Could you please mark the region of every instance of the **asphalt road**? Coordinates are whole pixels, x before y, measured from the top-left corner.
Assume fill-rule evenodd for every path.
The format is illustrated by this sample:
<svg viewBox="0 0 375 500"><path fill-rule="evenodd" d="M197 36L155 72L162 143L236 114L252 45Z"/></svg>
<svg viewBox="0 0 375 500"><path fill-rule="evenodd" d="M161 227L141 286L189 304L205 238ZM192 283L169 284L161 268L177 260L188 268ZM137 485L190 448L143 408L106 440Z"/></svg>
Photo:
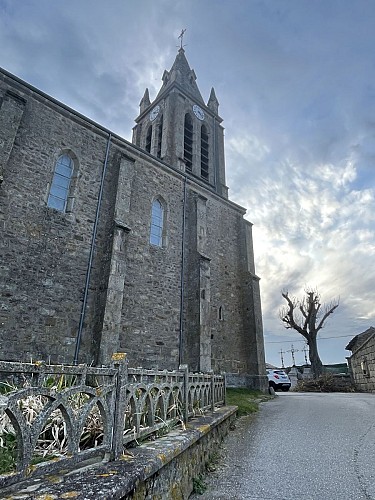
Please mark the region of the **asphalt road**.
<svg viewBox="0 0 375 500"><path fill-rule="evenodd" d="M260 412L254 417L245 417L239 420L235 430L230 432L221 451L222 457L215 472L209 473L205 481L208 487L204 495L193 495L190 499L203 500L219 499L231 500L375 500L375 394L313 393L290 393L278 393L275 399L262 404Z"/></svg>

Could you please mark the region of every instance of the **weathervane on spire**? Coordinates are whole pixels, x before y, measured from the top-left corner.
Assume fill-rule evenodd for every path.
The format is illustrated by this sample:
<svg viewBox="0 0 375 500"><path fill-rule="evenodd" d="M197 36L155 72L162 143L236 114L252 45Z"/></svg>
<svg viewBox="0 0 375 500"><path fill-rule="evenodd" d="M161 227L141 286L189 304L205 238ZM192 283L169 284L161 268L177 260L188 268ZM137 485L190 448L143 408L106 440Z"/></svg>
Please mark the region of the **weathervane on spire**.
<svg viewBox="0 0 375 500"><path fill-rule="evenodd" d="M186 31L186 29L182 29L180 35L179 34L178 39L180 39L180 49L184 48L183 47L183 38Z"/></svg>

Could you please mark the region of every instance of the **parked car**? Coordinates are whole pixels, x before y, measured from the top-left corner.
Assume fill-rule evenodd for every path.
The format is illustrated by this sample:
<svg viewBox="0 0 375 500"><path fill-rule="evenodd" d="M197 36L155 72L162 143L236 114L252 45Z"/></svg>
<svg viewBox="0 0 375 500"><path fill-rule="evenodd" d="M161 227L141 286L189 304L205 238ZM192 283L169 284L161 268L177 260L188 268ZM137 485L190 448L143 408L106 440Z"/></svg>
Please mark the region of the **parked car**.
<svg viewBox="0 0 375 500"><path fill-rule="evenodd" d="M267 375L269 383L269 387L272 387L275 391L279 389L280 389L285 392L289 390L291 386L291 382L288 376L283 370L273 369L267 369Z"/></svg>

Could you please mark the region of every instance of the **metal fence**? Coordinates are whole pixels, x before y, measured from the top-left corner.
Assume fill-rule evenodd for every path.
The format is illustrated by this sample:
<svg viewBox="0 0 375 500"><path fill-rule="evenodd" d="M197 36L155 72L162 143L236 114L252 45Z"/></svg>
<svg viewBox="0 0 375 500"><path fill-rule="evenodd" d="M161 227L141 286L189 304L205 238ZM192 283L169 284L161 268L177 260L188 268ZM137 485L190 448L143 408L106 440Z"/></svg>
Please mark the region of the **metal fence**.
<svg viewBox="0 0 375 500"><path fill-rule="evenodd" d="M113 365L103 368L86 366L48 365L42 362L30 363L17 363L0 361L1 390L0 403L0 461L13 453L14 459L13 469L0 476L0 488L12 485L32 475L38 475L63 469L67 465L84 462L92 458L112 460L119 458L127 445L153 435L163 434L179 421L183 427L190 417L203 413L206 409L214 410L215 406L225 404L225 377L221 375L188 372L188 367L184 365L177 371L163 371L128 368L126 355L118 353L113 356Z"/></svg>

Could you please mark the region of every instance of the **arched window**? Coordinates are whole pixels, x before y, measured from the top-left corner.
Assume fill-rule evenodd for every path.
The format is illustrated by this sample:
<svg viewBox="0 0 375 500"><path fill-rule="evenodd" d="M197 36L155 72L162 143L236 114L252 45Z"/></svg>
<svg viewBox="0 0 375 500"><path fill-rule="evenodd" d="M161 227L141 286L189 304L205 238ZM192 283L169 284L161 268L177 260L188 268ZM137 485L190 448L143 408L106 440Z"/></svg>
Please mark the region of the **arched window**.
<svg viewBox="0 0 375 500"><path fill-rule="evenodd" d="M161 115L158 126L158 138L157 153L157 157L160 158L161 158L162 141L163 125L163 115Z"/></svg>
<svg viewBox="0 0 375 500"><path fill-rule="evenodd" d="M184 158L187 171L192 172L192 154L193 134L193 126L192 119L190 114L186 114L184 124Z"/></svg>
<svg viewBox="0 0 375 500"><path fill-rule="evenodd" d="M147 152L151 153L151 149L152 131L152 126L150 125L147 131L146 140L145 148Z"/></svg>
<svg viewBox="0 0 375 500"><path fill-rule="evenodd" d="M66 212L69 195L70 186L74 170L74 163L72 159L67 153L58 158L56 164L47 202L47 206L53 208L62 212Z"/></svg>
<svg viewBox="0 0 375 500"><path fill-rule="evenodd" d="M163 205L159 199L155 199L152 205L151 217L150 236L150 244L161 247L163 246L163 241L164 219L164 209Z"/></svg>
<svg viewBox="0 0 375 500"><path fill-rule="evenodd" d="M205 125L202 125L201 130L201 177L205 180L209 180L209 149L208 136L207 129Z"/></svg>

